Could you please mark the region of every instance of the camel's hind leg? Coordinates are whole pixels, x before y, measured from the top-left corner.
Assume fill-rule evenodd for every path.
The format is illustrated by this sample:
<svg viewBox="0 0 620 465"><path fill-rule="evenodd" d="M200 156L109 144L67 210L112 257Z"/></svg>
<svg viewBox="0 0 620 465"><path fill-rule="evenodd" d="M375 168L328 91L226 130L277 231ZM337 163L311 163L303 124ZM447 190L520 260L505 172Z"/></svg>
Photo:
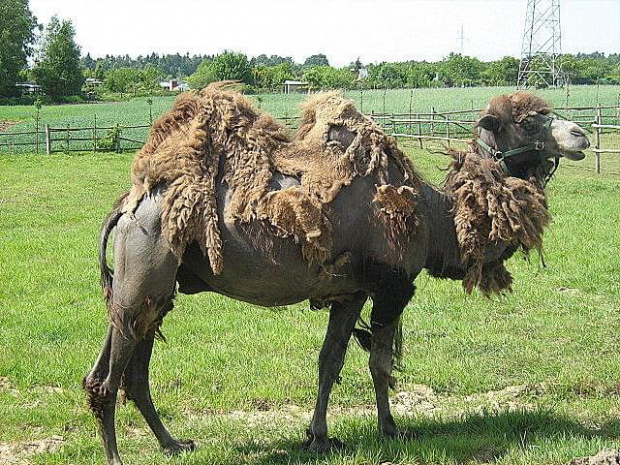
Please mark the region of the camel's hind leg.
<svg viewBox="0 0 620 465"><path fill-rule="evenodd" d="M178 264L161 232L160 220L161 212L161 198L157 193L146 197L136 211L135 217L124 216L118 221L115 245L115 257L116 269L109 309L110 325L104 346L94 368L84 381L84 387L88 394L91 408L98 421L104 444L108 464L117 465L122 464L117 450L115 426L115 412L117 395L123 373L131 360L135 349L145 337L155 331L163 316L170 309L175 285L175 276Z"/></svg>
<svg viewBox="0 0 620 465"><path fill-rule="evenodd" d="M133 400L139 410L158 440L163 450L168 453L173 454L183 451L189 451L195 449L195 444L192 440L182 441L173 438L163 424L153 404L150 392L149 383L149 367L154 341L155 331L150 331L138 344L134 350L132 357L125 371L124 377L126 394L129 399Z"/></svg>
<svg viewBox="0 0 620 465"><path fill-rule="evenodd" d="M319 389L315 408L311 424L307 432L308 436L307 448L321 453L335 446L341 445L337 439L329 439L327 435L327 428L326 415L330 393L334 383L338 378L343 365L347 347L356 322L360 315L361 310L367 298L366 293L359 293L346 303L336 303L332 304L326 336L319 357Z"/></svg>

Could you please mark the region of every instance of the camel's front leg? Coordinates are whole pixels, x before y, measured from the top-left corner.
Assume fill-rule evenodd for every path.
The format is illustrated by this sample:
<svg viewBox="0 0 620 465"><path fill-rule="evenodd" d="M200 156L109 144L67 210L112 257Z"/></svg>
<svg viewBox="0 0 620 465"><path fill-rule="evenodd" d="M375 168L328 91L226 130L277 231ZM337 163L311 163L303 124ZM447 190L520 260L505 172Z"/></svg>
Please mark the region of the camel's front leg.
<svg viewBox="0 0 620 465"><path fill-rule="evenodd" d="M393 355L392 351L395 331L398 324L398 320L389 324L379 326L375 324L372 328L372 335L371 352L369 362L369 366L371 373L375 390L378 416L378 422L380 431L388 437L394 437L397 433L396 426L390 411L388 391L390 383L393 364Z"/></svg>
<svg viewBox="0 0 620 465"><path fill-rule="evenodd" d="M375 390L377 406L379 427L382 433L389 437L394 437L397 433L396 425L390 412L388 393L395 356L394 343L396 331L399 325L402 312L413 295L415 288L408 276L403 271L386 268L377 273L372 296L373 302L373 309L371 315L371 321L372 337L369 364ZM402 341L398 341L397 347L400 347ZM399 333L398 338L403 337Z"/></svg>
<svg viewBox="0 0 620 465"><path fill-rule="evenodd" d="M307 446L311 451L324 452L335 446L342 445L337 439L331 439L327 437L327 429L326 414L330 394L333 384L338 378L343 365L348 343L362 308L367 298L366 294L361 293L353 296L352 300L343 304L339 303L332 304L326 336L319 357L319 389L315 409L311 424L307 432L308 436Z"/></svg>

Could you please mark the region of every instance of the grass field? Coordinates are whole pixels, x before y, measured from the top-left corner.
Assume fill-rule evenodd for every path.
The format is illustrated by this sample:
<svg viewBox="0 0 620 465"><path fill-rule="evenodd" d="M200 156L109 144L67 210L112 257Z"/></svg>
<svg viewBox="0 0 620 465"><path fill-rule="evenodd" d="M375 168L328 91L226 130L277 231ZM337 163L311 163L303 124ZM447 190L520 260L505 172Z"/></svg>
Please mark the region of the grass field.
<svg viewBox="0 0 620 465"><path fill-rule="evenodd" d="M137 142L145 141L148 134L148 128L127 128L127 126L146 125L169 108L173 102L173 97L154 97L152 108L145 98L137 98L121 102L110 102L93 104L45 106L41 109L39 127L39 153L45 152L45 138L42 132L45 123L54 128L92 128L96 124L97 128L119 125L124 126L122 136ZM443 111L481 109L493 95L512 92L514 87L475 87L470 88L405 89L351 91L344 94L355 101L359 109L366 113L429 113L432 107L438 112ZM620 123L620 86L572 86L568 92L563 89L550 89L534 91L558 107L592 107L598 104L616 107L603 110L604 124L615 124ZM9 128L4 132L0 132L0 154L27 153L35 151L33 134L10 136L11 133L34 133L36 129L34 106L0 106L0 129L9 122ZM263 94L250 96L260 108L277 117L293 117L299 115L299 106L307 97L303 94ZM53 134L52 150L60 151L68 149L92 150L93 131L89 129L70 133L71 140L67 141L66 132ZM594 121L594 110L563 112L567 118L577 121ZM120 147L132 152L139 144L123 140ZM412 125L399 126L398 131L411 131ZM436 128L438 132L445 132L445 126L438 124ZM461 115L461 119L473 119L472 114ZM107 131L99 130L96 135L103 138ZM453 126L453 136L457 128Z"/></svg>
<svg viewBox="0 0 620 465"><path fill-rule="evenodd" d="M436 88L347 91L346 96L355 100L357 105L365 112L408 112L410 108L414 112L428 112L433 105L437 111L461 109L482 108L492 96L514 91L514 87L476 87L472 88ZM97 114L98 121L103 123L144 124L149 123L149 106L144 98L136 98L125 101L89 104L44 106L41 110L41 119L43 123L60 126L68 122L75 126L92 123L93 115ZM571 86L568 92L564 89L541 89L533 92L549 100L556 107L568 106L573 107L603 105L617 105L620 100L620 86L606 85L602 86ZM276 116L292 116L298 113L298 106L305 98L305 94L275 94L251 95L250 97L264 110ZM1 106L0 111L0 121L4 120L30 122L33 118L36 109L32 106ZM154 97L153 102L153 116L157 116L170 107L173 97Z"/></svg>
<svg viewBox="0 0 620 465"><path fill-rule="evenodd" d="M193 454L166 459L132 404L118 409L120 450L128 464L378 464L386 461L401 464L561 464L576 456L593 454L603 448L620 448L620 214L620 157L605 157L606 174L594 175L592 153L585 162L564 162L548 189L554 220L546 236L546 269L535 255L529 262L515 256L508 265L515 275L515 294L488 301L477 294L466 296L458 283L419 277L417 295L405 311L405 367L392 400L399 426L418 435L413 441L383 441L376 432L372 388L365 354L353 344L331 404L331 433L346 442L345 450L320 457L300 449L316 392L316 362L327 322L327 312L310 312L305 304L269 310L214 295L181 296L162 327L169 343L157 343L152 364L153 396L173 434L198 440L199 449ZM12 459L38 464L103 464L103 449L80 387L98 352L107 322L99 287L96 254L98 227L116 197L129 186L130 154L39 155L0 156L0 464ZM404 142L405 149L428 179L440 181L445 160Z"/></svg>

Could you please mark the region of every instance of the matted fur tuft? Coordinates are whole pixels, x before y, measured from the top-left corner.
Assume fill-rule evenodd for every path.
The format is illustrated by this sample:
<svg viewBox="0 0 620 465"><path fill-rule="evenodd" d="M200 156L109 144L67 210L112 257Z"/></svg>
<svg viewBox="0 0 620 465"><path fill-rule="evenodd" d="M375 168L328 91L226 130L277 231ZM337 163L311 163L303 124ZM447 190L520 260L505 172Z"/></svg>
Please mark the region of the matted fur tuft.
<svg viewBox="0 0 620 465"><path fill-rule="evenodd" d="M528 179L506 177L496 161L479 155L472 150L468 152L453 152L455 158L445 184L446 191L453 197L455 211L454 222L463 262L469 265L462 285L469 294L476 286L487 296L493 293L500 293L505 290L511 291L512 279L502 261L484 264L484 256L486 248L501 241L527 252L533 249L542 250L542 234L550 219L545 194L538 180L533 176Z"/></svg>
<svg viewBox="0 0 620 465"><path fill-rule="evenodd" d="M547 114L551 112L552 108L545 100L541 98L522 91L519 91L511 94L498 96L492 99L486 109L486 113L492 114L498 116L504 124L510 124L514 122L519 123L529 116L536 113L543 114Z"/></svg>

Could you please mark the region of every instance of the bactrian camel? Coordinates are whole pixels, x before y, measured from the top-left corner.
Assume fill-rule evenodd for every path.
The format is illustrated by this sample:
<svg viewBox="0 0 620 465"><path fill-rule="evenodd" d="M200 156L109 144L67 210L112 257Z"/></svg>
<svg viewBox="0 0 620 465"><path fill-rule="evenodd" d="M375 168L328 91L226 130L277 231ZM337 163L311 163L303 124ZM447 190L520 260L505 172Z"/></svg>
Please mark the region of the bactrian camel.
<svg viewBox="0 0 620 465"><path fill-rule="evenodd" d="M393 140L348 101L333 93L317 95L306 104L300 128L292 138L273 118L254 109L248 99L224 84L215 84L198 93L188 93L177 100L173 109L157 121L146 144L133 161L131 191L122 197L101 227L100 264L110 323L102 351L83 384L99 426L108 464L121 465L116 443L115 412L119 388L137 406L165 452L173 453L195 449L192 441L175 439L162 424L149 391L149 361L164 316L172 309L175 293L213 292L262 306L280 306L308 300L313 307L329 307L329 324L319 358L318 395L308 434L307 448L323 452L341 443L328 435L326 413L332 384L338 379L352 333L370 353L369 365L376 396L379 430L390 438L399 433L390 411L388 391L400 345L399 317L414 294L414 280L423 269L438 277L462 280L466 292L478 287L485 295L511 289L512 279L503 263L517 251L541 248L543 230L549 221L544 187L562 157L580 161L589 143L584 131L574 123L557 118L546 102L525 92L493 98L476 123L475 135L466 151L447 150L453 160L444 185L436 188L421 178ZM372 304L369 325L355 328L364 304L370 297ZM106 244L114 228L114 273L106 260Z"/></svg>

